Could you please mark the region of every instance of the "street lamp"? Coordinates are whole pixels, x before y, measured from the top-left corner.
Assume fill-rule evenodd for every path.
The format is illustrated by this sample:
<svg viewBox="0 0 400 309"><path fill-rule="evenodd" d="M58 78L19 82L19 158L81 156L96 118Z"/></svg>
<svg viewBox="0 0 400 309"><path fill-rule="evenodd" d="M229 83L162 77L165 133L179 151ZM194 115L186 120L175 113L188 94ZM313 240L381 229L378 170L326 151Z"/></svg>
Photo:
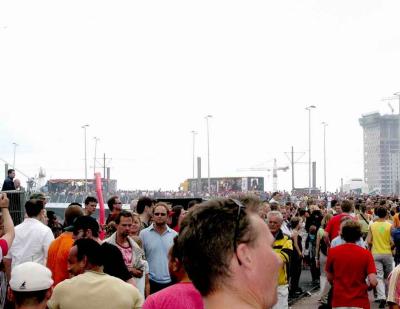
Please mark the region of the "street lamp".
<svg viewBox="0 0 400 309"><path fill-rule="evenodd" d="M84 148L85 164L85 191L87 194L87 155L86 138L86 130L88 126L90 125L86 124L81 127L82 128L84 129Z"/></svg>
<svg viewBox="0 0 400 309"><path fill-rule="evenodd" d="M313 105L312 105L309 106L304 109L308 110L309 118L309 172L309 194L311 194L311 110L315 108L317 107Z"/></svg>
<svg viewBox="0 0 400 309"><path fill-rule="evenodd" d="M191 131L192 135L193 145L192 144L193 149L192 164L192 177L194 180L195 176L195 135L197 135L197 132L193 130Z"/></svg>
<svg viewBox="0 0 400 309"><path fill-rule="evenodd" d="M15 170L15 164L16 152L16 148L18 145L17 143L13 142L12 144L14 145L13 156L13 167Z"/></svg>
<svg viewBox="0 0 400 309"><path fill-rule="evenodd" d="M324 135L323 144L324 164L324 190L325 194L327 192L326 189L326 127L329 125L325 122L322 122L323 128L324 129L323 134Z"/></svg>
<svg viewBox="0 0 400 309"><path fill-rule="evenodd" d="M209 138L209 118L212 118L212 115L209 115L205 116L205 117L207 125L207 142L208 160L208 191L211 196L211 190L210 173L210 155Z"/></svg>
<svg viewBox="0 0 400 309"><path fill-rule="evenodd" d="M96 172L96 162L97 148L97 144L100 139L96 137L94 137L95 142L94 153L94 163L93 167L94 171L94 176Z"/></svg>

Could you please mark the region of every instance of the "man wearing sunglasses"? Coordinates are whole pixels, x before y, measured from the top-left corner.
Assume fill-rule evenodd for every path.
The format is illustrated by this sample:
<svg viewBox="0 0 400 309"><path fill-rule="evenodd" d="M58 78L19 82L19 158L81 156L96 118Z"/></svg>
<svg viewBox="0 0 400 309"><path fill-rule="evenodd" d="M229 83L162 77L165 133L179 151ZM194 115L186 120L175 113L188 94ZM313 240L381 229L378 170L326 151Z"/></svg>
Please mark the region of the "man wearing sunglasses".
<svg viewBox="0 0 400 309"><path fill-rule="evenodd" d="M171 285L171 279L168 266L168 250L172 247L174 238L177 234L177 232L167 226L169 207L164 203L161 202L156 204L153 210L153 223L147 228L141 231L139 235L142 241L143 247L149 266L150 292L151 294L163 289Z"/></svg>

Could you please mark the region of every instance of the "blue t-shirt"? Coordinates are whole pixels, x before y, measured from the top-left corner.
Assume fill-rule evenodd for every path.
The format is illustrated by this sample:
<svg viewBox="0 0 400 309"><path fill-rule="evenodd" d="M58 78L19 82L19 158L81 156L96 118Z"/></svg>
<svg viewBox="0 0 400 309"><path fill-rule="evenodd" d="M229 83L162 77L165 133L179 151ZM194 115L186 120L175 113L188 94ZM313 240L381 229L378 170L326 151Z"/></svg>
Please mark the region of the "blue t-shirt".
<svg viewBox="0 0 400 309"><path fill-rule="evenodd" d="M149 276L150 280L163 284L170 283L171 281L168 266L168 253L173 244L173 240L178 234L177 232L167 227L167 230L161 235L155 230L153 224L140 232L139 236L142 241L145 254L147 260L149 265Z"/></svg>

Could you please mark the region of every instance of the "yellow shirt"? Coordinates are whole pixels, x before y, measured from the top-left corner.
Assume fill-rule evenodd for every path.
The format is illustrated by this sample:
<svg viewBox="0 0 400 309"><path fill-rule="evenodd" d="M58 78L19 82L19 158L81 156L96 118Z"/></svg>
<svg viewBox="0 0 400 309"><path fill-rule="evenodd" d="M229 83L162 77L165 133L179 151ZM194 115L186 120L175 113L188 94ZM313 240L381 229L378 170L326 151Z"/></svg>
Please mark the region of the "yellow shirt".
<svg viewBox="0 0 400 309"><path fill-rule="evenodd" d="M137 289L131 285L115 277L102 273L91 271L86 272L70 279L64 280L55 287L51 298L48 303L48 308L53 309L107 309L111 308L120 309L142 309L143 301L142 297Z"/></svg>
<svg viewBox="0 0 400 309"><path fill-rule="evenodd" d="M290 262L290 258L293 251L293 247L292 240L280 230L276 236L275 240L273 244L273 249L278 255L282 260L283 263L279 271L278 284L279 285L287 285L288 283L288 273Z"/></svg>
<svg viewBox="0 0 400 309"><path fill-rule="evenodd" d="M391 247L391 224L388 222L380 222L378 221L373 223L370 227L372 235L372 254L392 254Z"/></svg>

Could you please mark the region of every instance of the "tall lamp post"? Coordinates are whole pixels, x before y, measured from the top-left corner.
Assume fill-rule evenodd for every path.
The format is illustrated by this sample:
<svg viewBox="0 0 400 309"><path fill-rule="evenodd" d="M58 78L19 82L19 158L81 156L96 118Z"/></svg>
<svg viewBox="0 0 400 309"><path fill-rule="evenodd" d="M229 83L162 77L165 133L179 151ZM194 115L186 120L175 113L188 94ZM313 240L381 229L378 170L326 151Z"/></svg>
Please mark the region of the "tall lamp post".
<svg viewBox="0 0 400 309"><path fill-rule="evenodd" d="M95 142L94 153L94 163L93 167L94 171L94 176L96 172L96 164L97 148L97 144L100 139L96 137L94 137Z"/></svg>
<svg viewBox="0 0 400 309"><path fill-rule="evenodd" d="M311 194L311 110L317 107L313 105L309 105L311 106L308 106L304 109L308 110L309 120L309 171L308 169L309 175L309 194Z"/></svg>
<svg viewBox="0 0 400 309"><path fill-rule="evenodd" d="M86 130L88 126L90 125L86 124L81 127L82 128L84 129L84 151L85 169L85 191L87 194L87 151L86 134Z"/></svg>
<svg viewBox="0 0 400 309"><path fill-rule="evenodd" d="M192 135L193 144L192 146L193 150L192 157L192 177L194 180L195 176L195 137L197 134L197 132L193 130L191 131Z"/></svg>
<svg viewBox="0 0 400 309"><path fill-rule="evenodd" d="M324 129L323 134L323 146L324 164L324 190L325 194L327 192L326 187L326 127L329 125L325 122L322 122L323 128Z"/></svg>
<svg viewBox="0 0 400 309"><path fill-rule="evenodd" d="M400 192L399 183L399 167L400 145L400 92L397 92L393 94L395 95L393 96L397 96L399 100L399 111L398 115L399 121L399 131L398 144L397 161L397 179L396 188L396 192L397 196Z"/></svg>
<svg viewBox="0 0 400 309"><path fill-rule="evenodd" d="M15 164L16 152L16 148L18 145L18 144L14 142L12 143L14 147L13 152L13 167L15 170Z"/></svg>
<svg viewBox="0 0 400 309"><path fill-rule="evenodd" d="M208 161L208 191L211 196L211 190L210 173L210 156L209 133L209 118L212 118L212 115L208 115L206 116L205 116L207 127L207 143Z"/></svg>

